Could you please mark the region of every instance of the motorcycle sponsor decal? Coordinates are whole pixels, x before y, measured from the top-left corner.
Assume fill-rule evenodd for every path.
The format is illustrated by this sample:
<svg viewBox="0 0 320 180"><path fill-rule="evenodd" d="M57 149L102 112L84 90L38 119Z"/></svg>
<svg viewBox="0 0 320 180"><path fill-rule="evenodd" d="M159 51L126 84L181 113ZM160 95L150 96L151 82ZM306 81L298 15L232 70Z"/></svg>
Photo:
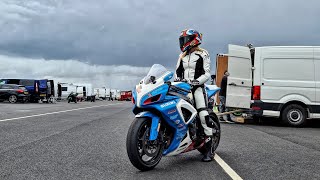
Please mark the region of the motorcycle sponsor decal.
<svg viewBox="0 0 320 180"><path fill-rule="evenodd" d="M176 115L170 116L171 121L172 120L177 119L178 115L177 113Z"/></svg>
<svg viewBox="0 0 320 180"><path fill-rule="evenodd" d="M184 130L186 129L186 126L183 126L183 127L179 129Z"/></svg>
<svg viewBox="0 0 320 180"><path fill-rule="evenodd" d="M176 102L173 101L172 101L165 103L159 106L162 108L172 105Z"/></svg>
<svg viewBox="0 0 320 180"><path fill-rule="evenodd" d="M176 120L175 123L178 124L180 123L180 120Z"/></svg>
<svg viewBox="0 0 320 180"><path fill-rule="evenodd" d="M180 128L184 127L184 124L180 124L179 123L178 128Z"/></svg>
<svg viewBox="0 0 320 180"><path fill-rule="evenodd" d="M175 109L168 111L168 114L172 114L176 112L176 109Z"/></svg>

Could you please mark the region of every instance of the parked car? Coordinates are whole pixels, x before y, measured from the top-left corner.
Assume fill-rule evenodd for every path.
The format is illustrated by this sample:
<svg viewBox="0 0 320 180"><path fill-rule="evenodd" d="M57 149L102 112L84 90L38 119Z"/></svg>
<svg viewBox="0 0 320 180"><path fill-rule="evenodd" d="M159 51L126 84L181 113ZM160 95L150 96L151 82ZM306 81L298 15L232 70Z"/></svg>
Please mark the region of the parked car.
<svg viewBox="0 0 320 180"><path fill-rule="evenodd" d="M30 97L29 93L25 87L26 86L11 84L1 84L0 87L0 101L4 101L7 100L11 103L15 103L19 101L21 102L25 102L29 100L30 98Z"/></svg>
<svg viewBox="0 0 320 180"><path fill-rule="evenodd" d="M53 80L41 79L43 80L29 79L0 79L0 84L12 84L23 85L27 90L30 96L30 101L33 102L37 102L40 100L42 100L50 98L51 96L55 96L54 87L54 82Z"/></svg>

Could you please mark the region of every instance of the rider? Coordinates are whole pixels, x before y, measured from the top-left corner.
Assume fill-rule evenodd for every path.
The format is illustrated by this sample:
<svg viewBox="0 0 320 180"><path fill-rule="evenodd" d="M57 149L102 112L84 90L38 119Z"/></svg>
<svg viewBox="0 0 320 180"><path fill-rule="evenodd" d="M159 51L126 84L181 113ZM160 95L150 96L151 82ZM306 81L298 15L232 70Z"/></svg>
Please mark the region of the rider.
<svg viewBox="0 0 320 180"><path fill-rule="evenodd" d="M210 76L210 60L209 53L205 50L199 47L202 41L202 34L195 30L191 29L186 29L181 32L179 40L180 44L180 48L182 52L179 57L177 64L175 76L175 81L187 80L193 87L192 91L195 101L195 105L198 112L205 135L207 136L206 141L206 147L207 151L202 159L204 162L212 161L213 155L211 151L213 131L212 132L213 125L213 121L209 118L209 114L207 110L206 101L206 96L204 88L204 83L209 80Z"/></svg>

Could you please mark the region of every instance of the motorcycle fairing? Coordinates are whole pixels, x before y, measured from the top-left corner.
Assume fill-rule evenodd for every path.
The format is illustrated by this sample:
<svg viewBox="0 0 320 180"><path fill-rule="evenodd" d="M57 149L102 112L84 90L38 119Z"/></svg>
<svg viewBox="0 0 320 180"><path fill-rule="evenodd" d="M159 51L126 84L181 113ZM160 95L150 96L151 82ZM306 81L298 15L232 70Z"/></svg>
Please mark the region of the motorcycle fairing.
<svg viewBox="0 0 320 180"><path fill-rule="evenodd" d="M208 99L209 99L217 93L221 88L220 88L215 85L205 85L205 89L207 94Z"/></svg>

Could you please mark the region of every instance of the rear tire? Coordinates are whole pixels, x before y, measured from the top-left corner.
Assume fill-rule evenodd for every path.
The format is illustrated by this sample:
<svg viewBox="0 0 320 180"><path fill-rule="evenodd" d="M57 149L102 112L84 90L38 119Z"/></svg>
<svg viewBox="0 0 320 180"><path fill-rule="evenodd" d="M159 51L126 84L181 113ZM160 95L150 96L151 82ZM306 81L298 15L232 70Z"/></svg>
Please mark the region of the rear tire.
<svg viewBox="0 0 320 180"><path fill-rule="evenodd" d="M15 103L19 100L18 99L16 95L10 95L8 99L9 102L11 103Z"/></svg>
<svg viewBox="0 0 320 180"><path fill-rule="evenodd" d="M306 123L307 113L306 109L301 106L297 104L292 104L285 107L285 108L282 112L282 117L281 117L283 122L290 126L298 127L302 127Z"/></svg>
<svg viewBox="0 0 320 180"><path fill-rule="evenodd" d="M151 122L150 119L144 118L135 118L130 127L128 131L126 143L127 153L130 160L133 165L138 169L142 171L146 171L151 170L159 163L162 157L163 149L163 143L161 141L162 136L160 131L158 137L155 141L149 141L149 138ZM143 160L146 155L149 160Z"/></svg>

